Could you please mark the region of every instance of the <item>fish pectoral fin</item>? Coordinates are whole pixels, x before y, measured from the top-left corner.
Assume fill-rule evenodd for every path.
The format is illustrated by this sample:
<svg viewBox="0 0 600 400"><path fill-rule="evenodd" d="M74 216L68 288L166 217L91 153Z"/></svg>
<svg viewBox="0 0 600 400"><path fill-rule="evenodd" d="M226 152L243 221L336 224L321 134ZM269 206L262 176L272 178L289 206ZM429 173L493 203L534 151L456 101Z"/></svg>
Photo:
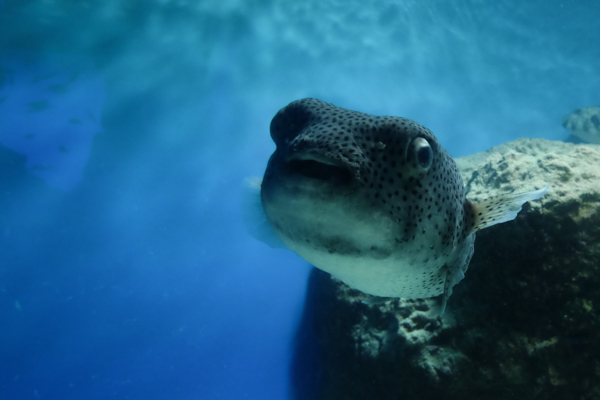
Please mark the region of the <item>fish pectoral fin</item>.
<svg viewBox="0 0 600 400"><path fill-rule="evenodd" d="M251 236L273 248L282 248L287 249L287 247L277 235L268 221L263 208L260 195L262 179L258 177L250 177L245 179L242 188L241 198L243 219L247 230Z"/></svg>
<svg viewBox="0 0 600 400"><path fill-rule="evenodd" d="M471 219L470 224L472 227L469 233L473 233L485 228L501 223L513 220L522 209L522 205L528 201L536 200L542 197L548 189L548 186L535 191L515 194L507 194L493 197L480 202L470 202L472 209Z"/></svg>
<svg viewBox="0 0 600 400"><path fill-rule="evenodd" d="M460 265L452 268L448 266L447 270L445 282L441 308L439 311L439 316L443 315L445 311L449 297L450 297L453 291L453 287L458 283L465 277L464 272L466 270L466 266L464 270ZM472 252L469 256L469 261L472 254ZM468 267L468 261L467 264Z"/></svg>

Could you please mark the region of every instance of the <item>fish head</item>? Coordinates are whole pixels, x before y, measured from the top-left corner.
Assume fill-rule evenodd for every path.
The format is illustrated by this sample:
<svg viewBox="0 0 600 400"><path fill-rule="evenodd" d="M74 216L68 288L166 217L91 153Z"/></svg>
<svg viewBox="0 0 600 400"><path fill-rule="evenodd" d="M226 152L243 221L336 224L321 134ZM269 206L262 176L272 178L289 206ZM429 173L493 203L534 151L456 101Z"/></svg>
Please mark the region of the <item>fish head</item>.
<svg viewBox="0 0 600 400"><path fill-rule="evenodd" d="M462 195L462 181L456 169L450 171L447 165L449 157L431 131L415 122L401 117L375 116L341 108L316 99L304 99L293 102L279 111L272 120L270 128L271 136L277 147L270 159L262 181L261 198L265 213L275 231L286 245L310 261L299 247L311 246L314 251L359 256L369 253L369 257L380 258L389 257L399 246L414 237L423 219L432 218L430 210L442 192L441 185L458 187Z"/></svg>

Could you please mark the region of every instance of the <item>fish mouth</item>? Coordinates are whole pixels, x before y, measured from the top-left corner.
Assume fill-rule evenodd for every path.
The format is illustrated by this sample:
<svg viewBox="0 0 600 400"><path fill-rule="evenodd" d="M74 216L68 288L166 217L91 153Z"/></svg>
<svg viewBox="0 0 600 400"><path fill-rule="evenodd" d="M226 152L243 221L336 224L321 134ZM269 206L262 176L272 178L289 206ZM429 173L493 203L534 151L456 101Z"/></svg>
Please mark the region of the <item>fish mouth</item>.
<svg viewBox="0 0 600 400"><path fill-rule="evenodd" d="M350 182L351 178L351 173L348 168L339 162L330 159L322 155L313 153L301 154L290 157L286 164L290 171L308 178L323 181L346 183Z"/></svg>

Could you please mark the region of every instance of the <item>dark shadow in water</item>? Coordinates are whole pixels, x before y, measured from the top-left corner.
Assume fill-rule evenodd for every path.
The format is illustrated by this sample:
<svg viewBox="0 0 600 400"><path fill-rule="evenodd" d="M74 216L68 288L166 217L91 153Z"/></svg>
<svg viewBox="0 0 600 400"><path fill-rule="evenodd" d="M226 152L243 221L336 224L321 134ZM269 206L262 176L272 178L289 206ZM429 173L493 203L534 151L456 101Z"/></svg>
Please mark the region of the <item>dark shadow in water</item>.
<svg viewBox="0 0 600 400"><path fill-rule="evenodd" d="M318 287L317 283L320 277L324 273L314 267L310 274L306 292L304 307L300 323L295 336L294 341L293 357L291 363L290 373L291 391L290 398L294 400L313 400L319 398L322 376L321 347L317 337L314 324L315 316L315 310L318 305L318 297L315 292Z"/></svg>

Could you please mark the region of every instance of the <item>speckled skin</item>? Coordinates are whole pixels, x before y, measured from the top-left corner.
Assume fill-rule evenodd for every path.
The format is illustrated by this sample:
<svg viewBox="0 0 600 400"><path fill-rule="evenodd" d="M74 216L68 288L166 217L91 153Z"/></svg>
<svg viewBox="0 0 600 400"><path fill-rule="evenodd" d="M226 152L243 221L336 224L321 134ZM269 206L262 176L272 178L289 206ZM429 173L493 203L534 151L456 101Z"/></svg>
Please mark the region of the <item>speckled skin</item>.
<svg viewBox="0 0 600 400"><path fill-rule="evenodd" d="M271 122L271 136L278 147L270 159L262 182L261 199L266 216L277 234L289 248L317 267L330 273L356 289L375 296L414 298L432 297L449 291L463 276L472 255L475 236L472 232L473 219L471 203L465 198L463 182L455 162L443 148L430 130L409 119L389 116L374 116L341 108L316 99L304 99L293 102L279 111ZM415 138L424 138L432 149L433 160L427 168L420 165L415 147Z"/></svg>

